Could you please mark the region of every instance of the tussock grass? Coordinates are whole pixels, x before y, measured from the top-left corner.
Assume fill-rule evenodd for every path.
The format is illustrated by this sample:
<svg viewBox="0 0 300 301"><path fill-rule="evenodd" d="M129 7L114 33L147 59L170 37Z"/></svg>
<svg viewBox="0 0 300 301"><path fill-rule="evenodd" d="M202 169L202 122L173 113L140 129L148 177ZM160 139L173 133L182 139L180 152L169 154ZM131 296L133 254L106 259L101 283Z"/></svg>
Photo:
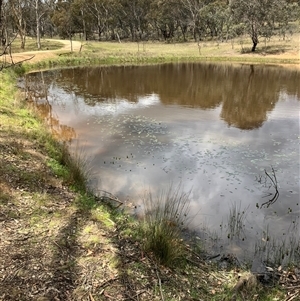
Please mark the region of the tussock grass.
<svg viewBox="0 0 300 301"><path fill-rule="evenodd" d="M81 149L77 144L74 150L70 152L68 145L65 142L61 147L61 151L60 162L62 165L67 167L68 171L68 180L71 184L75 184L78 189L88 193L88 180L90 177L91 170L90 165L90 161L88 157L85 153L83 149Z"/></svg>
<svg viewBox="0 0 300 301"><path fill-rule="evenodd" d="M182 231L187 225L189 221L189 216L190 204L189 193L184 193L179 185L176 189L170 186L168 190L162 192L154 199L151 193L148 194L143 201L144 207L144 223L143 227L144 245L145 249L153 252L161 263L169 266L176 264L176 261L181 258L184 253L184 246L182 238Z"/></svg>

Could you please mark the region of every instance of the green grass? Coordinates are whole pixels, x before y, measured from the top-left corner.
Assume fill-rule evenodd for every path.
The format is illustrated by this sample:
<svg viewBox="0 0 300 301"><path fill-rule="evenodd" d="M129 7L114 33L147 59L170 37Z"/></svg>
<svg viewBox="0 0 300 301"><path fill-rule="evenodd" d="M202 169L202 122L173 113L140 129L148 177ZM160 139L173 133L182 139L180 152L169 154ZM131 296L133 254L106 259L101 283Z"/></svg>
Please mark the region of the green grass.
<svg viewBox="0 0 300 301"><path fill-rule="evenodd" d="M113 64L117 65L132 64L153 64L171 62L199 62L203 61L222 62L229 62L263 64L298 64L300 59L299 56L295 58L273 56L280 54L284 54L289 51L299 53L300 49L298 32L285 41L279 40L275 35L271 40L266 43L260 42L255 54L248 50L252 45L250 39L246 36L240 37L227 42L209 41L204 41L200 43L200 48L196 42L178 43L151 42L151 41L137 43L131 42L115 43L117 42L98 42L88 41L83 43L81 52L63 53L52 59L45 59L37 63L32 64L29 62L24 63L25 69L27 71L39 69L56 68L64 66L92 65L99 64L103 64L108 65Z"/></svg>
<svg viewBox="0 0 300 301"><path fill-rule="evenodd" d="M27 38L26 41L25 45L25 49L21 49L21 42L19 38L17 38L13 41L12 46L12 48L11 49L12 53L20 53L26 51L38 51L36 39L34 38ZM45 39L41 39L41 47L40 51L51 50L55 50L59 49L64 45L60 42L55 40Z"/></svg>

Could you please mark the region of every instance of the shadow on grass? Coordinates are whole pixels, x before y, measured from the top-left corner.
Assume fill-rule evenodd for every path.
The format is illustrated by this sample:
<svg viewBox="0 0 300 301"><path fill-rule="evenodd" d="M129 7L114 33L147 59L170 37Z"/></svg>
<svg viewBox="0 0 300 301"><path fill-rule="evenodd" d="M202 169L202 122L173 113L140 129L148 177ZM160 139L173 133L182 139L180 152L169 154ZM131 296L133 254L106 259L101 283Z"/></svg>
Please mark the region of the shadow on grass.
<svg viewBox="0 0 300 301"><path fill-rule="evenodd" d="M241 49L241 53L244 54L248 54L253 53L251 54L270 55L278 55L283 54L292 50L292 48L288 45L284 46L280 45L268 45L266 46L262 43L260 43L254 52L251 51L251 47L244 47Z"/></svg>
<svg viewBox="0 0 300 301"><path fill-rule="evenodd" d="M80 224L81 216L80 212L75 212L67 221L63 228L59 232L53 242L55 248L53 254L52 261L49 267L52 274L51 284L48 288L45 295L50 300L73 300L73 293L77 286L77 281L79 270L77 264L77 257L79 256L80 250L77 240L78 233L82 225Z"/></svg>

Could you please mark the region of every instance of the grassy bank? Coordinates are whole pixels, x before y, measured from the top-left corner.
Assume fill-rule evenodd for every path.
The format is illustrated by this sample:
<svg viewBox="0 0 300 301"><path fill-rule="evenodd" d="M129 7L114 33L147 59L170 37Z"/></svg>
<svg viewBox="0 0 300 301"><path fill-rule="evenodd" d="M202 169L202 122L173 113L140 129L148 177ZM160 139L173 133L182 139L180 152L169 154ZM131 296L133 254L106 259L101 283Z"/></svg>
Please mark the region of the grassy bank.
<svg viewBox="0 0 300 301"><path fill-rule="evenodd" d="M300 61L300 49L299 34L298 32L284 40L279 40L277 36L268 41L261 41L255 54L251 52L251 42L247 36L227 41L205 41L198 43L193 42L185 43L171 43L153 42L149 41L136 43L132 42L124 42L120 43L114 42L73 41L73 53L70 52L70 41L64 40L64 49L58 50L59 42L56 40L44 40L42 44L44 48L52 49L58 49L52 52L28 52L27 56L22 57L20 53L16 53L16 62L34 55L33 59L24 63L26 71L59 67L64 66L90 65L101 64L148 64L168 62L203 62L201 61L259 64L278 64L288 66L299 67ZM28 45L30 51L35 49ZM15 51L20 52L16 47Z"/></svg>
<svg viewBox="0 0 300 301"><path fill-rule="evenodd" d="M0 268L2 272L0 291L1 300L176 300L284 300L293 294L297 293L296 289L287 289L292 284L287 279L281 288L277 280L270 286L266 287L243 267L229 264L225 270L204 260L199 254L199 249L194 249L180 241L174 222L168 215L157 213L159 220L149 215L148 224L142 224L108 206L105 197L103 202L92 195L85 185L88 174L88 162L84 156L75 154L71 157L65 146L57 142L51 135L16 87L16 75L11 69L0 73L0 208L1 215ZM43 68L95 62L110 63L126 63L155 62L178 59L178 55L173 55L171 50L164 57L161 49L167 50L164 45L156 45L152 55L136 44L126 42L127 52L117 44L94 44L83 45L86 49L81 53L69 54L65 52L60 53L58 62L52 59L31 65L27 64L18 69L19 73L32 68ZM178 199L169 193L167 199L175 199L174 212L177 216L176 200L181 200L186 197L178 193ZM167 246L164 239L169 235L171 229L173 250ZM157 241L164 242L167 258L162 253ZM295 274L287 272L281 275L281 280ZM174 255L173 260L169 260L169 251ZM180 252L174 254L174 248L179 249L180 245ZM156 208L150 207L150 212L156 212ZM191 56L181 55L186 59ZM145 239L146 234L151 240ZM140 56L139 52L146 52Z"/></svg>

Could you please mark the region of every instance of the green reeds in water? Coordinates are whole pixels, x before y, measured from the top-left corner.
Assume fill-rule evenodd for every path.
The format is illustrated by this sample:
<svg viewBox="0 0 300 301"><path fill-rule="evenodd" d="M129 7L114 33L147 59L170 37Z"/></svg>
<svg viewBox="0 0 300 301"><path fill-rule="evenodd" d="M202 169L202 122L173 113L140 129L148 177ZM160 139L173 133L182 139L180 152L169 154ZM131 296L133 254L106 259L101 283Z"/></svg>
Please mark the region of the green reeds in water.
<svg viewBox="0 0 300 301"><path fill-rule="evenodd" d="M268 264L272 266L285 266L297 264L300 262L300 252L299 227L299 223L293 223L289 229L289 235L284 235L281 239L277 237L271 237L269 230L267 225L265 232L264 230L259 241L256 242L255 247L255 256L259 256Z"/></svg>
<svg viewBox="0 0 300 301"><path fill-rule="evenodd" d="M245 224L247 213L249 206L243 210L241 208L241 204L233 204L230 209L230 210L228 218L228 233L227 237L230 239L237 238L241 238L241 236L244 232Z"/></svg>
<svg viewBox="0 0 300 301"><path fill-rule="evenodd" d="M169 266L176 264L176 262L184 253L184 246L182 238L182 231L187 226L190 221L189 213L190 209L190 201L189 197L190 193L184 193L179 185L176 189L171 185L166 191L162 191L155 199L150 192L143 200L144 210L144 223L143 232L145 249L152 252L158 259L161 263Z"/></svg>

